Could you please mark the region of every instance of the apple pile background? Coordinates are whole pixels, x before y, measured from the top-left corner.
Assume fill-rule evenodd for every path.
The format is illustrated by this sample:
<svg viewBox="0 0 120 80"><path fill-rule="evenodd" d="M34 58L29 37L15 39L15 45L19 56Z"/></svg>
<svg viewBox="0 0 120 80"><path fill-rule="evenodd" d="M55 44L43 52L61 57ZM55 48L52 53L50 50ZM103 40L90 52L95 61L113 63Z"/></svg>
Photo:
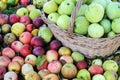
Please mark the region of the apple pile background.
<svg viewBox="0 0 120 80"><path fill-rule="evenodd" d="M49 80L47 79L54 80L105 80L120 80L120 50L118 49L114 54L110 56L105 58L97 56L97 57L93 59L89 59L85 57L82 53L74 51L71 51L71 49L62 45L61 42L56 39L49 28L43 21L41 17L41 11L45 3L46 3L53 0L0 0L0 80Z"/></svg>

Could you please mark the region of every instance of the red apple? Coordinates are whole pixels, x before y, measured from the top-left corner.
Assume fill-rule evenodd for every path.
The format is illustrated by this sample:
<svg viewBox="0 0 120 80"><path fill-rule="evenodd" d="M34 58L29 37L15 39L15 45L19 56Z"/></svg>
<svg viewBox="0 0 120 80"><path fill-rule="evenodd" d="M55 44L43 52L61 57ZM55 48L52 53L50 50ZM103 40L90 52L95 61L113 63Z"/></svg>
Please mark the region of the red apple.
<svg viewBox="0 0 120 80"><path fill-rule="evenodd" d="M38 17L33 20L33 24L34 24L36 28L37 26L37 28L43 25L44 23L42 19L43 18Z"/></svg>
<svg viewBox="0 0 120 80"><path fill-rule="evenodd" d="M32 49L32 47L28 44L24 44L20 50L20 54L25 57L31 53Z"/></svg>
<svg viewBox="0 0 120 80"><path fill-rule="evenodd" d="M50 45L50 49L58 50L61 46L61 42L57 40L53 40L51 41L49 47Z"/></svg>
<svg viewBox="0 0 120 80"><path fill-rule="evenodd" d="M25 61L23 60L25 59L20 56L15 56L12 60L12 62L16 62L14 61L18 62L21 66L23 65Z"/></svg>
<svg viewBox="0 0 120 80"><path fill-rule="evenodd" d="M5 56L10 57L8 58L13 58L15 55L15 51L9 47L5 47L2 51L2 55Z"/></svg>
<svg viewBox="0 0 120 80"><path fill-rule="evenodd" d="M8 69L9 71L13 71L17 73L19 73L21 68L21 66L18 62L14 61L12 62L8 65Z"/></svg>
<svg viewBox="0 0 120 80"><path fill-rule="evenodd" d="M5 72L6 74L6 68L2 66L0 66L0 80L2 80L4 77Z"/></svg>
<svg viewBox="0 0 120 80"><path fill-rule="evenodd" d="M31 23L31 21L29 17L27 16L23 16L20 18L20 22L24 24L25 26Z"/></svg>
<svg viewBox="0 0 120 80"><path fill-rule="evenodd" d="M71 56L67 55L64 55L60 57L60 60L62 64L69 63L73 63L73 60Z"/></svg>
<svg viewBox="0 0 120 80"><path fill-rule="evenodd" d="M97 74L102 74L103 72L103 68L101 66L97 65L94 65L90 66L88 70L92 75Z"/></svg>
<svg viewBox="0 0 120 80"><path fill-rule="evenodd" d="M7 24L8 22L8 17L9 19L8 15L4 14L0 14L0 25Z"/></svg>
<svg viewBox="0 0 120 80"><path fill-rule="evenodd" d="M44 41L41 37L37 36L34 36L31 40L31 45L34 47L40 47L44 46Z"/></svg>
<svg viewBox="0 0 120 80"><path fill-rule="evenodd" d="M14 41L13 43L12 41L11 48L16 52L20 52L21 47L23 46L22 42L18 41Z"/></svg>
<svg viewBox="0 0 120 80"><path fill-rule="evenodd" d="M28 32L32 32L33 28L34 30L34 25L32 24L27 24L29 25L25 25L27 26L25 27Z"/></svg>
<svg viewBox="0 0 120 80"><path fill-rule="evenodd" d="M0 66L2 66L7 67L8 65L11 61L9 57L5 56L0 56Z"/></svg>
<svg viewBox="0 0 120 80"><path fill-rule="evenodd" d="M17 14L11 14L9 17L9 22L12 24L19 22L20 18Z"/></svg>
<svg viewBox="0 0 120 80"><path fill-rule="evenodd" d="M40 47L35 47L33 50L33 54L37 56L44 54L45 52L44 48Z"/></svg>
<svg viewBox="0 0 120 80"><path fill-rule="evenodd" d="M46 54L46 58L48 62L51 62L55 60L58 60L58 52L55 50L48 50Z"/></svg>
<svg viewBox="0 0 120 80"><path fill-rule="evenodd" d="M29 4L30 2L30 0L20 0L20 3L23 4Z"/></svg>
<svg viewBox="0 0 120 80"><path fill-rule="evenodd" d="M4 80L18 80L18 76L15 72L11 71L7 72L4 76Z"/></svg>
<svg viewBox="0 0 120 80"><path fill-rule="evenodd" d="M49 63L48 66L48 70L52 73L59 73L61 71L62 65L60 62L61 61L53 61Z"/></svg>
<svg viewBox="0 0 120 80"><path fill-rule="evenodd" d="M32 38L32 34L31 33L26 31L27 32L23 32L20 36L19 39L22 43L27 44L29 44Z"/></svg>
<svg viewBox="0 0 120 80"><path fill-rule="evenodd" d="M77 62L77 65L76 65L78 69L84 69L88 67L87 62L85 61L81 61Z"/></svg>

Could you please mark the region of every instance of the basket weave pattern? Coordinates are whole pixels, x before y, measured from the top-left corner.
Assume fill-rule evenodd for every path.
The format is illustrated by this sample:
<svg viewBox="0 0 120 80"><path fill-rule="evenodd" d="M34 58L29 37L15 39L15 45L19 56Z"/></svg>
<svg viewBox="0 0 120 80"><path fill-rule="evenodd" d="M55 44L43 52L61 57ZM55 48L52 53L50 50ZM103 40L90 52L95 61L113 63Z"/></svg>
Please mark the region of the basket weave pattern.
<svg viewBox="0 0 120 80"><path fill-rule="evenodd" d="M78 11L81 5L83 0L78 0L78 1L74 10L71 16L70 22L68 28L68 30L67 31L62 29L58 26L57 25L52 23L51 21L47 19L43 11L42 14L42 18L44 21L48 26L51 30L55 37L56 38L60 41L61 41L63 45L70 48L71 50L80 52L84 54L87 58L93 58L97 56L100 56L105 57L110 55L116 51L120 45L120 34L117 35L117 36L110 38L100 38L98 39L86 37L82 35L80 35L73 33L74 26L74 22Z"/></svg>

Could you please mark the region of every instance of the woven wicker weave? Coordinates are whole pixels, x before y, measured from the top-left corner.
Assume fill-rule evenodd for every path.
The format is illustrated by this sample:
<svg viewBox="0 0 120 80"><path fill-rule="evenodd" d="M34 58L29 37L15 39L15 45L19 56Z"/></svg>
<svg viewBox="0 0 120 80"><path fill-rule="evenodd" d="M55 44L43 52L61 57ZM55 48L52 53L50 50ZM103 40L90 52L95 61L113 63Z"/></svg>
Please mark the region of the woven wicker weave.
<svg viewBox="0 0 120 80"><path fill-rule="evenodd" d="M77 13L79 9L82 4L82 1L84 0L78 0L78 1L74 10L71 16L70 25L69 23L68 29L67 31L63 30L58 26L47 19L43 11L42 14L42 18L44 21L48 26L51 30L54 35L58 40L62 42L63 45L70 48L71 50L80 52L84 54L87 58L93 58L97 56L100 56L105 57L110 55L116 51L120 45L120 34L117 35L117 36L110 38L102 38L98 39L92 38L87 37L73 33L74 23L76 16Z"/></svg>

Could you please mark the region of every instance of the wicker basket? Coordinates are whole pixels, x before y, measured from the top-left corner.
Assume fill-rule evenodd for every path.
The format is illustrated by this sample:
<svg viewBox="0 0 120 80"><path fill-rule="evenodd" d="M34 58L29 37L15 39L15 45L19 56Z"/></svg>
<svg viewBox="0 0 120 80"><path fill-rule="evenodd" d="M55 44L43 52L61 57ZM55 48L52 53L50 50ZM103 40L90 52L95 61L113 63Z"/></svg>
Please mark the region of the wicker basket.
<svg viewBox="0 0 120 80"><path fill-rule="evenodd" d="M71 16L70 25L69 23L68 30L66 31L64 30L59 27L55 24L54 24L46 18L45 14L44 13L43 11L42 14L42 18L44 21L48 26L51 30L55 37L56 38L60 41L61 41L63 45L70 48L71 50L80 52L84 54L87 58L93 58L97 56L101 56L104 57L108 56L112 54L117 50L120 45L120 34L117 35L117 36L110 38L101 38L99 39L86 37L82 35L80 35L73 33L74 22L76 17L76 15L79 9L82 4L82 1L84 0L78 0L78 1L74 10Z"/></svg>

